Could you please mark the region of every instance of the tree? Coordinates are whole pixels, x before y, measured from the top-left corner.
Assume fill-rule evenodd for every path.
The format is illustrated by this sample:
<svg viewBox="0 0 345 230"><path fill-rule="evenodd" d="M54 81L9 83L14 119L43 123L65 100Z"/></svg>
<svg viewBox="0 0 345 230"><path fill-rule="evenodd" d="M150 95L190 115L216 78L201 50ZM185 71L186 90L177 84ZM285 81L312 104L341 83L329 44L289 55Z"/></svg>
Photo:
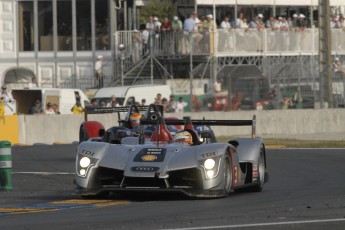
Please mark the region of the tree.
<svg viewBox="0 0 345 230"><path fill-rule="evenodd" d="M147 5L141 8L140 13L140 22L141 24L146 23L149 16L154 16L158 17L161 22L165 17L168 17L171 21L174 15L176 15L177 8L174 2L170 0L149 0Z"/></svg>

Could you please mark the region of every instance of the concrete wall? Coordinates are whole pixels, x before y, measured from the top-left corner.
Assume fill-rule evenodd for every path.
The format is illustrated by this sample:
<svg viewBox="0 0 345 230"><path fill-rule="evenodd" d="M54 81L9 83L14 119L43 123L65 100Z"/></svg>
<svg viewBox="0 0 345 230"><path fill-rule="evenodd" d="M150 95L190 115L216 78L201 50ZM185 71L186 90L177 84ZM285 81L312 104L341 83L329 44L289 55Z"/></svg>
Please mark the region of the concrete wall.
<svg viewBox="0 0 345 230"><path fill-rule="evenodd" d="M201 112L192 114L192 119L201 119L205 116L205 119L252 119L254 114L257 118L257 136L282 137L304 139L305 135L324 136L332 135L337 137L336 140L345 135L345 109L324 109L322 110L295 110L263 111L248 111L226 112ZM19 144L52 143L70 143L78 140L79 134L79 127L85 117L78 115L39 115L35 116L31 115L23 115L18 116L19 128ZM251 132L251 127L213 127L217 136L250 136ZM118 119L117 114L103 114L101 115L91 115L88 120L95 120L99 121L107 128L118 125ZM180 118L191 115L189 112L184 114L170 114L165 117L174 116Z"/></svg>

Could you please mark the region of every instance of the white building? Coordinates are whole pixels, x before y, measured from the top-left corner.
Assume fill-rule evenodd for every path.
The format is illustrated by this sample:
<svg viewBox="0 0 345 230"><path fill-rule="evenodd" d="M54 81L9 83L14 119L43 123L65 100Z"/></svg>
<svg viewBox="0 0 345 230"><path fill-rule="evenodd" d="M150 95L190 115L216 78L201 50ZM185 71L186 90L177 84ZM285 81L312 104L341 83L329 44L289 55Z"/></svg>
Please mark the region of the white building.
<svg viewBox="0 0 345 230"><path fill-rule="evenodd" d="M103 55L105 60L104 71L106 77L104 85L109 85L117 76L117 67L114 60L118 57L117 43L113 35L117 30L126 29L131 30L139 27L138 17L140 10L147 2L139 0L134 1L120 0L0 0L0 84L6 84L9 88L24 87L30 82L32 75L37 78L40 87L75 87L83 89L92 88L94 84L94 64L98 55ZM221 20L225 13L229 12L235 17L240 10L254 14L260 9L268 16L289 12L305 11L312 19L312 11L317 10L318 0L212 0L177 0L179 17L186 17L191 11L196 10L204 14L213 12L216 19ZM344 12L344 0L330 0L332 6L338 6L338 13Z"/></svg>

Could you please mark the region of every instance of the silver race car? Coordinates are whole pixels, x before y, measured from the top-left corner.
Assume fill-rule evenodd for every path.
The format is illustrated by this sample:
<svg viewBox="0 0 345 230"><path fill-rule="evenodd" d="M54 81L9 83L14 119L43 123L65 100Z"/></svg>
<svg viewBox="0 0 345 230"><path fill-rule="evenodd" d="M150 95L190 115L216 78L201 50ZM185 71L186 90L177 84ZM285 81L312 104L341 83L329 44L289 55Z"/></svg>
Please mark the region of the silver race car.
<svg viewBox="0 0 345 230"><path fill-rule="evenodd" d="M111 192L125 192L129 191L142 192L161 192L165 191L180 192L192 197L225 197L232 191L246 190L255 191L262 191L265 182L268 182L268 174L266 170L266 161L265 146L261 137L255 137L255 117L251 120L192 120L188 117L183 120L164 120L154 105L150 105L149 109L140 122L140 136L123 137L120 144L115 144L103 142L85 141L80 144L77 151L75 180L76 188L76 193L85 197L102 195ZM232 140L227 143L215 143L208 140L210 136L208 132L197 134L192 125L207 126L237 126L252 125L252 138L241 138ZM173 138L166 125L184 125L184 129L176 133ZM144 134L145 126L155 124L156 128L149 139Z"/></svg>

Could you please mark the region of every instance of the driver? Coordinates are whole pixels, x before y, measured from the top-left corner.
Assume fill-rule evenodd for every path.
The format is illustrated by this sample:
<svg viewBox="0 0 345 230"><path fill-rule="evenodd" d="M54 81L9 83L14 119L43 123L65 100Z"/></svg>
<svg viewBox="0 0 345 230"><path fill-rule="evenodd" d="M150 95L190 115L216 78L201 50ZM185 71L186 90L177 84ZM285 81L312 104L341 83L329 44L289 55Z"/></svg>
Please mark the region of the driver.
<svg viewBox="0 0 345 230"><path fill-rule="evenodd" d="M130 115L130 121L129 119L130 125L130 127L134 129L136 127L140 125L141 114L139 113L134 113Z"/></svg>
<svg viewBox="0 0 345 230"><path fill-rule="evenodd" d="M187 131L180 131L175 134L174 139L175 143L179 143L183 145L187 145L188 146L193 144L193 141L191 133Z"/></svg>

